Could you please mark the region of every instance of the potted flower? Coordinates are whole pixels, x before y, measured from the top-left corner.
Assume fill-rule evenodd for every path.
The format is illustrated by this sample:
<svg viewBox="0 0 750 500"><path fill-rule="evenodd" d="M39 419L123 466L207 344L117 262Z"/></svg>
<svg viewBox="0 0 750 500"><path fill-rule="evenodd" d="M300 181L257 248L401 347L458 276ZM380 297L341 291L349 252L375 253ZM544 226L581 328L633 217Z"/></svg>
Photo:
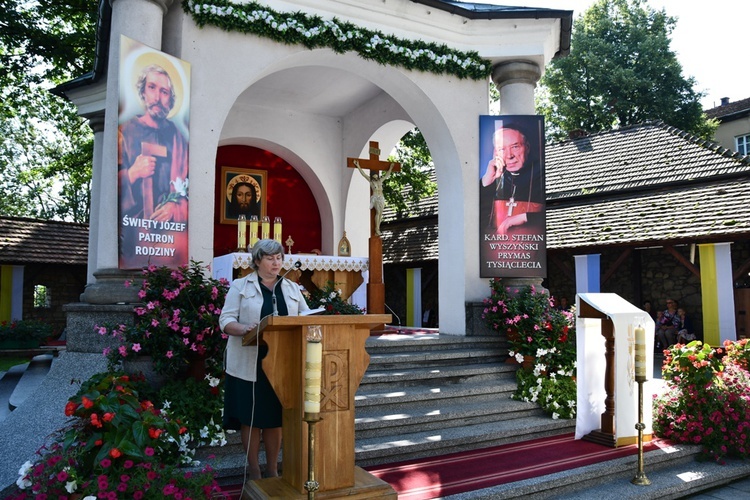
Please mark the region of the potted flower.
<svg viewBox="0 0 750 500"><path fill-rule="evenodd" d="M750 458L750 374L747 363L750 356L750 347L746 338L736 342L725 340L723 348L715 348L696 340L685 345L677 344L666 350L662 372L667 390L654 400L654 434L674 442L701 445L704 456L721 462L726 455L743 459Z"/></svg>
<svg viewBox="0 0 750 500"><path fill-rule="evenodd" d="M15 499L34 498L129 498L137 499L164 498L217 498L221 493L211 469L189 470L181 466L192 462L185 437L186 427L159 409L145 395L150 390L142 377L132 377L121 373L99 373L83 383L77 394L69 400L65 408L65 414L73 418L66 427L57 432L52 443L38 451L38 460L24 464L19 472L16 491L9 498Z"/></svg>
<svg viewBox="0 0 750 500"><path fill-rule="evenodd" d="M311 292L305 292L304 295L310 309L324 308L321 314L332 315L358 315L365 314L364 310L355 304L349 303L343 299L341 289L337 289L334 282L328 281L324 287Z"/></svg>
<svg viewBox="0 0 750 500"><path fill-rule="evenodd" d="M156 372L165 376L172 376L186 370L191 363L199 368L197 378L203 378L205 372L217 377L222 373L221 361L226 339L219 326L219 318L229 284L225 279L217 280L205 277L205 269L200 263L192 261L190 265L176 268L149 266L143 270L144 278L138 294L143 303L135 308L136 320L133 326L120 325L115 327L97 326L98 334L115 336L120 345L113 349L106 349L105 353L113 370L121 363L145 357L150 360Z"/></svg>
<svg viewBox="0 0 750 500"><path fill-rule="evenodd" d="M0 348L9 349L26 349L39 347L41 342L53 336L53 330L52 326L41 321L33 320L18 320L9 322L6 321L0 322Z"/></svg>
<svg viewBox="0 0 750 500"><path fill-rule="evenodd" d="M509 356L524 367L516 373L518 386L512 398L537 403L554 418L574 418L576 413L576 385L575 376L576 358L574 316L572 312L555 309L546 290L530 286L515 288L503 286L501 280L490 281L491 295L484 302L483 318L491 329L507 334L510 345Z"/></svg>

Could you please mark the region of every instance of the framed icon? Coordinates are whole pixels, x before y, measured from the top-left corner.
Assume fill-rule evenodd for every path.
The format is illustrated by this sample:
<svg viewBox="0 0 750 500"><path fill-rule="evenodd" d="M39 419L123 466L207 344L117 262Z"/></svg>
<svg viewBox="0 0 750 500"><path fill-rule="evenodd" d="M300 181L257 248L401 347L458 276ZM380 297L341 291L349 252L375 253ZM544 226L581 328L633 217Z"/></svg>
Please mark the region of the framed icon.
<svg viewBox="0 0 750 500"><path fill-rule="evenodd" d="M221 170L221 193L222 198L220 224L237 224L238 216L242 214L249 220L254 215L260 218L266 215L267 185L267 171L223 166Z"/></svg>

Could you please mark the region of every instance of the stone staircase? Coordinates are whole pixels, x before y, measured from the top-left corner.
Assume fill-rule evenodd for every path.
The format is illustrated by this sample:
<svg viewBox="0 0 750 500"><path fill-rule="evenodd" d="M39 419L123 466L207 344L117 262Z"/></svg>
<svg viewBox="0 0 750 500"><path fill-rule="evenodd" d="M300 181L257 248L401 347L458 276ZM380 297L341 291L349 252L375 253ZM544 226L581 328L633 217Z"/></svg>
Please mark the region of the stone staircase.
<svg viewBox="0 0 750 500"><path fill-rule="evenodd" d="M355 463L362 467L422 458L572 432L575 426L574 420L554 420L544 414L536 404L514 401L510 397L516 387L515 378L516 364L507 363L507 342L501 337L469 337L422 333L410 334L387 334L369 337L365 347L370 356L370 363L355 397ZM223 477L222 483L240 482L245 467L238 435L230 435L227 447L202 449L198 458L214 455L212 462Z"/></svg>
<svg viewBox="0 0 750 500"><path fill-rule="evenodd" d="M511 400L511 395L516 388L515 373L518 365L506 363L508 346L502 337L470 337L430 334L372 336L366 343L370 364L356 395L355 446L357 465L366 466L420 458L492 446L570 432L574 427L574 421L554 420L544 414L536 404Z"/></svg>

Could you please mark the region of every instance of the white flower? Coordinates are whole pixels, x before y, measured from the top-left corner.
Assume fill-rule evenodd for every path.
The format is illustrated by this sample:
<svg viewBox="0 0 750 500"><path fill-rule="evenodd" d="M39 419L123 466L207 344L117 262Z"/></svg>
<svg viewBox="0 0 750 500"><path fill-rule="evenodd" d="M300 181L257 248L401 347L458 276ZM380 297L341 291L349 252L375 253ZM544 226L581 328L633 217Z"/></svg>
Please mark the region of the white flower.
<svg viewBox="0 0 750 500"><path fill-rule="evenodd" d="M200 437L203 438L207 438L209 434L208 429L205 425L200 431Z"/></svg>
<svg viewBox="0 0 750 500"><path fill-rule="evenodd" d="M32 469L33 465L30 461L26 461L21 467L18 472L19 476L20 476L16 482L16 483L20 489L24 489L32 484L30 480L24 478L28 473Z"/></svg>
<svg viewBox="0 0 750 500"><path fill-rule="evenodd" d="M220 384L220 379L218 378L211 377L209 373L205 376L205 380L208 380L209 382L210 387L216 387Z"/></svg>
<svg viewBox="0 0 750 500"><path fill-rule="evenodd" d="M70 481L66 482L65 488L68 493L72 493L76 491L77 487L77 483L74 479L73 481Z"/></svg>
<svg viewBox="0 0 750 500"><path fill-rule="evenodd" d="M559 419L559 414L555 412L555 413L552 414L552 418L555 419Z"/></svg>
<svg viewBox="0 0 750 500"><path fill-rule="evenodd" d="M182 179L178 177L176 179L169 182L174 186L176 194L181 195L179 196L187 197L188 193L189 178Z"/></svg>
<svg viewBox="0 0 750 500"><path fill-rule="evenodd" d="M516 353L515 356L515 358L518 363L522 363L524 361L523 356L521 353Z"/></svg>
<svg viewBox="0 0 750 500"><path fill-rule="evenodd" d="M171 405L171 402L169 401L164 401L162 405L163 409L169 409Z"/></svg>

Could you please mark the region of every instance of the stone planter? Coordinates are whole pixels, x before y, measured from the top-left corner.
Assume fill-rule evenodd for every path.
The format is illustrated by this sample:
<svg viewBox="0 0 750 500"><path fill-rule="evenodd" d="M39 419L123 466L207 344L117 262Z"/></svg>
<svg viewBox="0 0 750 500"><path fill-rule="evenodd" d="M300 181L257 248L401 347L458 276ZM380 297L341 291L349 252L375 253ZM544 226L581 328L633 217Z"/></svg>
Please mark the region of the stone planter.
<svg viewBox="0 0 750 500"><path fill-rule="evenodd" d="M142 373L148 383L153 387L157 389L163 387L167 380L166 376L155 371L152 356L139 356L133 359L127 359L122 362L123 371L128 374L137 374Z"/></svg>

